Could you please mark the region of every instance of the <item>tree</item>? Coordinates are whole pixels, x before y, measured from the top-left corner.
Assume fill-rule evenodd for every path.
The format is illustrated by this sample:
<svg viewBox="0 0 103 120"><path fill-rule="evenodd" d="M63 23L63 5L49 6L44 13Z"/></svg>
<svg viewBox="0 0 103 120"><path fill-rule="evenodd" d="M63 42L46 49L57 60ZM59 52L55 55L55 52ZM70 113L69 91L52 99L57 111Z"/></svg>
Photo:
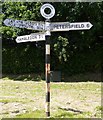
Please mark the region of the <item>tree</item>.
<svg viewBox="0 0 103 120"><path fill-rule="evenodd" d="M52 60L51 58L52 69L62 69L62 71L67 72L69 71L70 74L72 74L80 72L85 72L89 70L91 71L100 67L100 56L102 55L101 50L102 49L101 42L102 35L103 23L102 18L103 20L102 12L103 2L95 3L83 3L77 2L71 3L63 2L60 2L56 3L49 3L51 4L55 7L56 11L56 12L55 16L51 19L51 22L84 22L90 22L93 24L93 28L91 30L85 31L72 31L62 32L52 33L51 40L51 51ZM44 49L44 42L34 43L22 43L18 45L15 41L15 39L17 36L29 34L38 31L34 31L30 30L11 27L4 26L4 24L3 24L0 30L2 32L3 44L3 55L5 59L7 55L10 57L8 62L8 64L5 60L3 64L5 66L4 69L7 69L6 72L8 71L7 66L16 66L17 70L15 70L15 67L11 68L11 72L15 72L16 73L17 71L22 72L35 72L38 66L43 66L39 68L43 71L44 67L43 63L44 61L44 52L41 57L40 52L45 50ZM1 17L2 21L7 18L17 19L22 20L45 21L45 20L40 14L40 8L43 3L39 2L6 2L2 4L2 13ZM21 63L25 66L26 70L21 70ZM30 62L28 66L27 53L28 57L33 59L31 60L29 59ZM14 62L11 63L10 60L13 57L14 57ZM15 55L20 57L18 58L13 56L12 56L13 54L17 54ZM34 67L37 63L37 67L34 71ZM20 58L23 58L23 61L20 60ZM15 60L18 59L17 62L16 64ZM18 52L15 52L19 50L17 49L21 50ZM22 54L20 56L19 52ZM11 58L10 56L9 56L11 53ZM36 56L34 57L32 58L32 56ZM37 57L38 55L38 59L37 61ZM11 48L9 47L12 46ZM25 61L24 63L22 62Z"/></svg>

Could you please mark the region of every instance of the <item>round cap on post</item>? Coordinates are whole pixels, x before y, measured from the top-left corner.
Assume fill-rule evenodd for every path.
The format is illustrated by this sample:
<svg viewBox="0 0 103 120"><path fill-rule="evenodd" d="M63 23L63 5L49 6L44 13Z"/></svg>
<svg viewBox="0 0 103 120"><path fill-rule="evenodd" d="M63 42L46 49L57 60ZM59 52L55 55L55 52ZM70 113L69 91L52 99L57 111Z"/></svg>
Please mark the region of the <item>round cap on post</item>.
<svg viewBox="0 0 103 120"><path fill-rule="evenodd" d="M51 4L47 3L48 4L43 4L45 5L41 6L40 12L43 17L47 19L48 19L52 18L55 14L55 9ZM50 13L49 14L45 13L45 9L46 9L49 8L50 9Z"/></svg>

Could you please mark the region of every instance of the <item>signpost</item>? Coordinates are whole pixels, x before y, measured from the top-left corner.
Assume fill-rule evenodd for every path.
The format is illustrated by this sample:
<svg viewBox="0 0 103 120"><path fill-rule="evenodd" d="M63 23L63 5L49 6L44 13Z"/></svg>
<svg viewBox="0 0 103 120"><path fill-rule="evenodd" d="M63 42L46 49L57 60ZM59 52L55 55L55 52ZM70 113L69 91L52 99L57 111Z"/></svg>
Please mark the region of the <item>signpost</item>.
<svg viewBox="0 0 103 120"><path fill-rule="evenodd" d="M40 41L45 40L45 34L41 33L37 34L39 33L36 33L32 34L23 36L19 36L16 38L16 42L19 43L23 42L27 42Z"/></svg>
<svg viewBox="0 0 103 120"><path fill-rule="evenodd" d="M50 23L50 18L52 18L55 14L55 10L53 6L49 4L44 4L41 8L40 10L41 14L44 18L46 18L45 24L46 34L46 43L45 47L46 51L45 58L45 72L46 86L46 107L45 105L46 109L46 116L49 117L50 115L50 37L51 33L50 32L51 28ZM51 10L49 14L45 13L45 9L48 8Z"/></svg>
<svg viewBox="0 0 103 120"><path fill-rule="evenodd" d="M6 26L11 26L15 27L24 28L35 30L40 30L40 31L44 30L45 26L44 27L44 22L33 21L29 21L17 20L10 19L6 19L5 18L4 23Z"/></svg>
<svg viewBox="0 0 103 120"><path fill-rule="evenodd" d="M60 22L58 23L52 23L51 26L51 31L55 32L58 31L63 31L76 30L86 30L90 29L93 25L89 22L80 22L74 23L64 22Z"/></svg>
<svg viewBox="0 0 103 120"><path fill-rule="evenodd" d="M46 22L46 26L48 29L46 32L46 38L45 51L45 72L46 86L46 107L45 105L46 111L46 116L49 117L50 115L50 34L51 36L50 31L50 22L48 19Z"/></svg>
<svg viewBox="0 0 103 120"><path fill-rule="evenodd" d="M47 3L42 6L41 7L40 12L43 17L46 18L45 22L31 21L26 21L18 20L8 19L4 20L4 24L8 26L12 26L15 27L31 29L34 30L43 31L46 33L36 33L28 35L22 36L18 36L16 40L17 43L26 42L30 42L37 41L46 40L45 49L45 71L46 87L46 116L49 117L50 115L50 40L51 32L63 31L76 30L89 30L93 25L89 22L77 22L73 23L65 22L56 22L50 23L50 18L51 18L55 15L55 11L54 7L50 4ZM50 9L50 13L48 15L45 11L45 9Z"/></svg>

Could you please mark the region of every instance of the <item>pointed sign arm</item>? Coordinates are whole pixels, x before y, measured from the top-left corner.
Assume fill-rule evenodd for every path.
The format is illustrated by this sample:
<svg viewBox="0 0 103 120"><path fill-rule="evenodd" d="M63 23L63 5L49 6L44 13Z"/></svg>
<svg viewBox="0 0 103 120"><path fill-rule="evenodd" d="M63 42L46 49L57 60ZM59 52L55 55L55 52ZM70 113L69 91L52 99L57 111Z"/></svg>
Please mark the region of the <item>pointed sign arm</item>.
<svg viewBox="0 0 103 120"><path fill-rule="evenodd" d="M63 31L76 30L86 30L90 29L93 25L89 22L76 22L72 23L68 22L53 22L55 23L51 23L51 31L54 32L59 31Z"/></svg>
<svg viewBox="0 0 103 120"><path fill-rule="evenodd" d="M25 42L31 42L40 41L44 41L45 39L45 33L33 33L29 35L19 36L16 38L16 42L18 43Z"/></svg>
<svg viewBox="0 0 103 120"><path fill-rule="evenodd" d="M35 30L42 30L40 31L44 30L45 27L44 22L40 21L30 21L16 20L10 19L6 19L5 18L4 23L6 26L11 26L15 27L24 28Z"/></svg>

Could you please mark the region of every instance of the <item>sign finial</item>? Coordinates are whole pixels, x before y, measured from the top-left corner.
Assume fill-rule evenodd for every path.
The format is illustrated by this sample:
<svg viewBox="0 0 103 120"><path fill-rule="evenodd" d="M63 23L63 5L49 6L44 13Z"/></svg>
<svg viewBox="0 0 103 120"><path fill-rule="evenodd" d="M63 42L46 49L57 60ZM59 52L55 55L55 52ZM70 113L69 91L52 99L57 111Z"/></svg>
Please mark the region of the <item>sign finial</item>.
<svg viewBox="0 0 103 120"><path fill-rule="evenodd" d="M43 17L47 19L48 19L52 18L55 14L55 9L51 4L47 3L42 6L41 7L40 12ZM46 9L49 8L50 9L50 13L49 14L45 13L45 9Z"/></svg>

